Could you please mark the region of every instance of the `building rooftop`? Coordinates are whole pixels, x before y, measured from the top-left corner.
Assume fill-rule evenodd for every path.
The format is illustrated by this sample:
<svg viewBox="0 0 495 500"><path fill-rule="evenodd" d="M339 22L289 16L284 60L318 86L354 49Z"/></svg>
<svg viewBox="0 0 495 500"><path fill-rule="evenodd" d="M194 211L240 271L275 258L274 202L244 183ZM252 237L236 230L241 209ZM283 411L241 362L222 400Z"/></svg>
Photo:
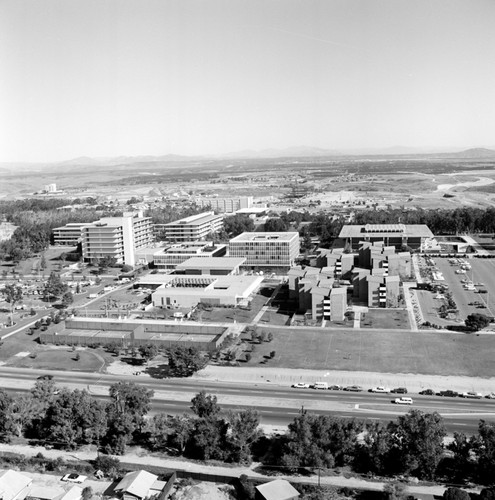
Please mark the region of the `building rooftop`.
<svg viewBox="0 0 495 500"><path fill-rule="evenodd" d="M365 225L344 225L339 235L339 238L358 238L362 236L372 236L376 237L383 236L395 236L416 237L429 238L433 237L433 234L427 225L421 224L412 225L398 224L369 224Z"/></svg>
<svg viewBox="0 0 495 500"><path fill-rule="evenodd" d="M191 216L175 221L166 224L160 225L164 227L182 225L186 225L191 226L200 225L223 217L220 215L216 215L212 212L206 212L199 214Z"/></svg>
<svg viewBox="0 0 495 500"><path fill-rule="evenodd" d="M176 269L180 270L187 269L234 269L242 265L246 260L245 258L229 257L191 257L185 261L181 264L177 265Z"/></svg>
<svg viewBox="0 0 495 500"><path fill-rule="evenodd" d="M288 481L284 480L278 479L269 482L255 487L265 500L289 500L295 497L299 497L299 493Z"/></svg>
<svg viewBox="0 0 495 500"><path fill-rule="evenodd" d="M231 239L230 242L249 241L257 241L261 242L266 241L291 241L295 237L299 238L299 232L245 232Z"/></svg>

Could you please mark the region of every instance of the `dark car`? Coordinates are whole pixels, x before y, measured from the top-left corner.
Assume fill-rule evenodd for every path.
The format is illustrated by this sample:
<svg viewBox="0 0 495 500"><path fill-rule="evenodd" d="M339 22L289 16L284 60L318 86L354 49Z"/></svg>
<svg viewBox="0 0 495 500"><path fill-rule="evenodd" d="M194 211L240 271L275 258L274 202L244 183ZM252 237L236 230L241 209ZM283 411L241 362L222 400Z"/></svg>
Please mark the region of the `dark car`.
<svg viewBox="0 0 495 500"><path fill-rule="evenodd" d="M331 385L327 388L330 390L342 390L343 388L342 386L338 385Z"/></svg>
<svg viewBox="0 0 495 500"><path fill-rule="evenodd" d="M431 389L425 389L419 392L420 395L425 395L430 396L435 395L435 392Z"/></svg>
<svg viewBox="0 0 495 500"><path fill-rule="evenodd" d="M458 397L459 395L459 393L455 391L451 390L445 390L437 393L438 396L453 397Z"/></svg>
<svg viewBox="0 0 495 500"><path fill-rule="evenodd" d="M356 385L351 385L353 386L348 386L343 389L344 391L355 392L362 392L363 390L364 389L360 386Z"/></svg>
<svg viewBox="0 0 495 500"><path fill-rule="evenodd" d="M408 392L407 388L403 387L399 387L391 390L391 393L402 394L407 394Z"/></svg>
<svg viewBox="0 0 495 500"><path fill-rule="evenodd" d="M42 375L38 377L37 376L37 380L51 380L53 379L53 375L45 374L47 375Z"/></svg>

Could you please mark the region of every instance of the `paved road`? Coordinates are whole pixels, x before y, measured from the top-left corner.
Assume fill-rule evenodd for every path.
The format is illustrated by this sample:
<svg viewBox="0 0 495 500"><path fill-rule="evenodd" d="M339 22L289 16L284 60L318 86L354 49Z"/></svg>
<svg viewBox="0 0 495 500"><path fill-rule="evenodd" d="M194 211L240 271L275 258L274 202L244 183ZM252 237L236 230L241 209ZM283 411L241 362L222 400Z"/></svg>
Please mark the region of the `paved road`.
<svg viewBox="0 0 495 500"><path fill-rule="evenodd" d="M340 391L318 391L310 389L293 389L289 387L269 385L232 383L191 379L169 379L163 380L84 373L62 372L51 372L54 376L57 385L89 390L96 398L107 398L109 386L119 380L126 380L136 382L154 390L153 412L176 414L190 411L190 400L200 389L217 396L219 404L225 409L230 409L254 407L260 411L262 418L262 423L277 426L286 426L303 407L314 413L372 420L388 421L410 410L411 406L400 406L390 403L396 395L374 394L365 392L355 393ZM495 401L486 399L476 400L467 400L460 398L447 398L412 395L414 399L414 408L427 412L437 411L443 416L449 433L460 431L470 434L475 433L480 419L495 420ZM47 371L4 367L0 368L0 386L13 391L29 391L37 377Z"/></svg>

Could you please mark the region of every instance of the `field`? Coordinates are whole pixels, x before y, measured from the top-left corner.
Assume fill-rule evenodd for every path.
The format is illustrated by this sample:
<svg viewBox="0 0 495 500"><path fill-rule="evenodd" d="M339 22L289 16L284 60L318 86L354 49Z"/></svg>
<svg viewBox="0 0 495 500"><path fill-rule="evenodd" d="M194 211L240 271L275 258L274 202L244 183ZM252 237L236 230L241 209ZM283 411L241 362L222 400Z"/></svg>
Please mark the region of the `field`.
<svg viewBox="0 0 495 500"><path fill-rule="evenodd" d="M370 309L366 314L362 314L361 327L364 328L373 328L396 329L410 329L408 314L406 310L396 309Z"/></svg>
<svg viewBox="0 0 495 500"><path fill-rule="evenodd" d="M489 377L493 376L493 359L495 359L495 338L490 335L475 335L421 332L353 330L340 331L317 328L313 330L304 329L272 329L263 327L259 330L272 331L273 341L255 345L252 358L246 366L260 366L325 370L339 370L402 373L413 373ZM276 351L274 359L267 359L271 351Z"/></svg>

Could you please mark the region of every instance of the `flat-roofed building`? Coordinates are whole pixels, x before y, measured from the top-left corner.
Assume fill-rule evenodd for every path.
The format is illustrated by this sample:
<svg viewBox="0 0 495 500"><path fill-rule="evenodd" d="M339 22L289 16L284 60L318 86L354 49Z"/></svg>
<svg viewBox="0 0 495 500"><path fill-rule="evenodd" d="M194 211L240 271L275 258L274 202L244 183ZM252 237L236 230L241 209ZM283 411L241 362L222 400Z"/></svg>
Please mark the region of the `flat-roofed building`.
<svg viewBox="0 0 495 500"><path fill-rule="evenodd" d="M52 229L54 244L59 245L75 246L82 241L82 229L89 223L69 223L64 226L59 227Z"/></svg>
<svg viewBox="0 0 495 500"><path fill-rule="evenodd" d="M248 302L251 295L257 291L263 280L261 276L228 276L196 275L174 275L163 275L163 284L155 290L152 296L153 307L170 308L192 308L200 303L218 306L236 306Z"/></svg>
<svg viewBox="0 0 495 500"><path fill-rule="evenodd" d="M172 242L188 242L205 240L210 234L219 232L223 227L223 217L220 215L215 215L213 211L210 211L188 217L172 222L165 224L155 224L155 230L162 231L166 240Z"/></svg>
<svg viewBox="0 0 495 500"><path fill-rule="evenodd" d="M200 257L193 257L176 266L176 272L182 272L187 275L199 275L203 274L214 275L240 275L240 267L245 263L245 258L225 257L208 257L204 258Z"/></svg>
<svg viewBox="0 0 495 500"><path fill-rule="evenodd" d="M109 257L114 258L118 264L126 264L134 266L136 263L136 249L147 247L153 242L153 234L151 218L143 217L141 213L134 214L125 212L123 217L107 217L99 220L82 228L82 247L84 260L91 262L102 258Z"/></svg>
<svg viewBox="0 0 495 500"><path fill-rule="evenodd" d="M229 245L229 256L247 258L244 266L257 267L292 267L300 251L299 238L299 233L295 232L245 232L230 240Z"/></svg>
<svg viewBox="0 0 495 500"><path fill-rule="evenodd" d="M338 237L344 239L346 243L350 245L353 250L357 250L360 246L360 242L376 242L383 241L386 246L393 246L396 248L407 246L415 250L423 251L426 240L433 238L433 234L428 226L420 224L415 225L407 224L368 224L364 225L344 225Z"/></svg>
<svg viewBox="0 0 495 500"><path fill-rule="evenodd" d="M198 206L206 208L208 207L212 210L222 213L233 213L241 209L249 209L253 204L253 196L245 196L243 197L204 197L196 198L195 201Z"/></svg>
<svg viewBox="0 0 495 500"><path fill-rule="evenodd" d="M200 258L223 257L227 252L227 245L223 244L214 244L210 241L192 241L173 245L163 248L153 254L153 259L155 267L159 269L175 269L177 265L181 264L191 258Z"/></svg>

